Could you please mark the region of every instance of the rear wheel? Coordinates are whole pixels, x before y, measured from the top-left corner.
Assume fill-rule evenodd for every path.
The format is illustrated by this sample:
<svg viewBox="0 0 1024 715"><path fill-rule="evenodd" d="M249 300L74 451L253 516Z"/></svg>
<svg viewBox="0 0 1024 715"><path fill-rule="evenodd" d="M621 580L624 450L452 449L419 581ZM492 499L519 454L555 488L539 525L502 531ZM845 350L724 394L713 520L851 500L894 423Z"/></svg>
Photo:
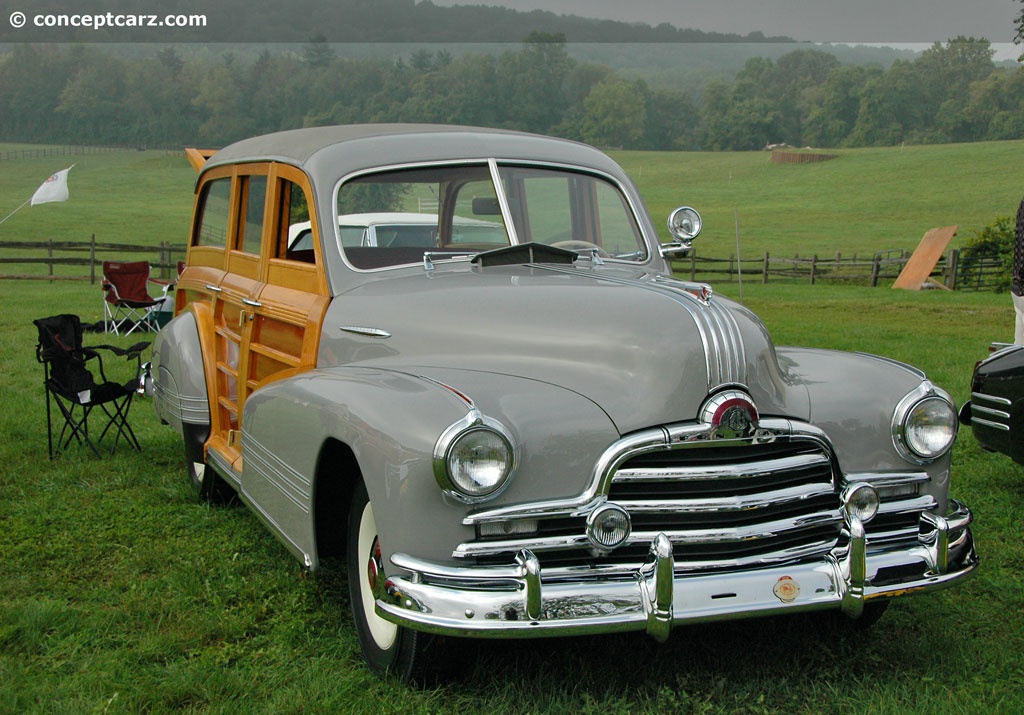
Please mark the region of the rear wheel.
<svg viewBox="0 0 1024 715"><path fill-rule="evenodd" d="M360 480L354 492L349 513L347 536L347 568L350 599L354 622L363 657L371 669L379 675L391 675L405 682L422 685L429 685L439 680L451 666L444 651L447 639L436 635L423 633L399 626L380 617L373 608L377 597L385 588L386 576L373 509L364 484Z"/></svg>
<svg viewBox="0 0 1024 715"><path fill-rule="evenodd" d="M204 445L209 434L209 426L183 423L183 433L186 467L194 491L202 501L219 504L227 503L234 498L235 492L206 462Z"/></svg>

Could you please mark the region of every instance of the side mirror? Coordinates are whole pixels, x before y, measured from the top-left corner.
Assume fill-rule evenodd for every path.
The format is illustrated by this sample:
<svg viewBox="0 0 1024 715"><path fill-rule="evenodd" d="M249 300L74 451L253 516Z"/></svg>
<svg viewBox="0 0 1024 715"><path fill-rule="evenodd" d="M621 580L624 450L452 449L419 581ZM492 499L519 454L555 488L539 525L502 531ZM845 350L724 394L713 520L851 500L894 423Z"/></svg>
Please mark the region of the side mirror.
<svg viewBox="0 0 1024 715"><path fill-rule="evenodd" d="M684 253L691 249L693 240L698 236L702 228L702 220L700 214L693 208L685 206L675 209L670 215L667 223L670 234L673 238L673 241L660 247L662 256Z"/></svg>

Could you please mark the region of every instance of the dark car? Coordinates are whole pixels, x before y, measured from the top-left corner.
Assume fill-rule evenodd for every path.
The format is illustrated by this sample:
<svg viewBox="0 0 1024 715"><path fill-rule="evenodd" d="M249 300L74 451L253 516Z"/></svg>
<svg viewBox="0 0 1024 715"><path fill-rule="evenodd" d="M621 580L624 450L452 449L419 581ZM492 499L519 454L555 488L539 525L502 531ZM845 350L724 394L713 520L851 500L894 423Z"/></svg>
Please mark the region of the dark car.
<svg viewBox="0 0 1024 715"><path fill-rule="evenodd" d="M1024 345L1004 345L976 366L972 379L971 398L961 409L960 416L962 424L970 425L976 438L985 449L1005 454L1020 464L1024 464L1024 441L1021 437L1024 432Z"/></svg>

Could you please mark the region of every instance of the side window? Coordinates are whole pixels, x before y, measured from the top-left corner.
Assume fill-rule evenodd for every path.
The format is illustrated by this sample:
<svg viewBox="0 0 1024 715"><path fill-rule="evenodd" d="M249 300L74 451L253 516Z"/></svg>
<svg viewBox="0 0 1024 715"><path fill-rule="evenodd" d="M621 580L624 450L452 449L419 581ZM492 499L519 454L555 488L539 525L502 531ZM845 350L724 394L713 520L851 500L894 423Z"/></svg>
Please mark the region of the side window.
<svg viewBox="0 0 1024 715"><path fill-rule="evenodd" d="M240 234L238 248L244 252L256 255L260 254L267 188L267 178L263 176L251 176L243 178L242 191L243 220L239 228Z"/></svg>
<svg viewBox="0 0 1024 715"><path fill-rule="evenodd" d="M203 190L201 202L201 216L194 239L194 245L215 248L222 248L226 247L230 204L231 177L224 177L207 183Z"/></svg>
<svg viewBox="0 0 1024 715"><path fill-rule="evenodd" d="M315 263L315 256L308 200L304 191L300 185L285 179L280 179L278 195L280 220L276 245L275 257L307 263Z"/></svg>

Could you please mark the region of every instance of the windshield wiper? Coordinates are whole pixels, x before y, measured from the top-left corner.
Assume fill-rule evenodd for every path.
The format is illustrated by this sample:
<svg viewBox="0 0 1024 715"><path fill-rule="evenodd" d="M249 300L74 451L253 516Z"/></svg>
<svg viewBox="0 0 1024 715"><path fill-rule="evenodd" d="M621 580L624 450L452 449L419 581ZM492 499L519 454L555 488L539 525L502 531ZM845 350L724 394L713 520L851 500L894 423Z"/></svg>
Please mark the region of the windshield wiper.
<svg viewBox="0 0 1024 715"><path fill-rule="evenodd" d="M433 260L436 258L442 258L446 260L455 261L459 260L463 261L467 261L474 258L479 252L456 253L437 251L426 251L423 255L423 267L425 271L432 271L434 268Z"/></svg>

